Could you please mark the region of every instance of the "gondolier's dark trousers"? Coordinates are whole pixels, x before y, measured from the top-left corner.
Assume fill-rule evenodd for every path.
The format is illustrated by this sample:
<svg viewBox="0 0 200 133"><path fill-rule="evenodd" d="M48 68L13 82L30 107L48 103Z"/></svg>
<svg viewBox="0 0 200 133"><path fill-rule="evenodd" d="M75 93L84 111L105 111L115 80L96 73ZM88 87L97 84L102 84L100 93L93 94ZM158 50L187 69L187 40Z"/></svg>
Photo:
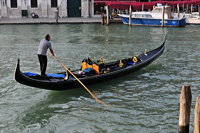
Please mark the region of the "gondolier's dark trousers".
<svg viewBox="0 0 200 133"><path fill-rule="evenodd" d="M45 75L47 66L47 56L46 55L42 55L38 54L38 57L40 65L41 75Z"/></svg>

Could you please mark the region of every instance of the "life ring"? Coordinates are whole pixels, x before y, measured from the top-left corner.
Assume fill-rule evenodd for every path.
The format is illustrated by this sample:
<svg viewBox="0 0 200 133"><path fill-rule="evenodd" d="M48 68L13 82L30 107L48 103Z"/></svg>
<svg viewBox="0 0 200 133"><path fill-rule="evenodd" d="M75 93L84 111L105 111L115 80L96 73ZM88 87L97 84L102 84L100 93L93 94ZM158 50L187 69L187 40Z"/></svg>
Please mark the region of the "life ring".
<svg viewBox="0 0 200 133"><path fill-rule="evenodd" d="M133 62L135 63L138 62L138 59L135 55L133 58Z"/></svg>

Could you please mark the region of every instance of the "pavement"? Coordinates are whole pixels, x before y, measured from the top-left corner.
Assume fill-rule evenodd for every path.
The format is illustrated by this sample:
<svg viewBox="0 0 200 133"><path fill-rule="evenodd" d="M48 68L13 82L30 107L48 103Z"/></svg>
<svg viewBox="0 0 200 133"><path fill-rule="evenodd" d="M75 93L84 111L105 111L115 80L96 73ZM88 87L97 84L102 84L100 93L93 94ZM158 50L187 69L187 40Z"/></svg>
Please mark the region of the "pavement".
<svg viewBox="0 0 200 133"><path fill-rule="evenodd" d="M0 18L0 25L9 24L56 24L56 19L54 18ZM59 24L84 24L95 23L99 23L100 25L101 21L101 18L60 18L58 21Z"/></svg>
<svg viewBox="0 0 200 133"><path fill-rule="evenodd" d="M57 23L55 18L0 18L0 25L15 24L55 24ZM58 24L93 24L97 23L95 24L100 24L102 23L102 19L100 18L80 18L82 17L76 18L72 18L72 17L70 18L59 18L58 20ZM115 18L112 20L110 20L110 23L122 23L120 19L119 18Z"/></svg>

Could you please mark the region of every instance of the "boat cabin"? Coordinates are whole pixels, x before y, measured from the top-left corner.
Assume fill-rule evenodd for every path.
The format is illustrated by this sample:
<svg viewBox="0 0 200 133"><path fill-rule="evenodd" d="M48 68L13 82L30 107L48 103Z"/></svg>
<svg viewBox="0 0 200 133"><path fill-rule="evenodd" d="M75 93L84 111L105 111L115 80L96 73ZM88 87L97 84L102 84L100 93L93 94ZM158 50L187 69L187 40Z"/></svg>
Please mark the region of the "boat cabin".
<svg viewBox="0 0 200 133"><path fill-rule="evenodd" d="M167 5L163 7L163 5L161 4L157 4L157 7L156 5L152 11L151 11L153 18L162 18L163 10L163 8L165 8L164 19L168 19L172 18L172 16L171 7Z"/></svg>
<svg viewBox="0 0 200 133"><path fill-rule="evenodd" d="M137 18L147 18L158 19L162 19L163 11L163 6L160 4L156 4L158 5L154 7L152 11L148 12L143 11L141 12L132 12L132 17ZM165 7L164 5L165 10L164 17L164 19L169 19L173 17L171 16L173 16L171 11L171 7L166 5Z"/></svg>

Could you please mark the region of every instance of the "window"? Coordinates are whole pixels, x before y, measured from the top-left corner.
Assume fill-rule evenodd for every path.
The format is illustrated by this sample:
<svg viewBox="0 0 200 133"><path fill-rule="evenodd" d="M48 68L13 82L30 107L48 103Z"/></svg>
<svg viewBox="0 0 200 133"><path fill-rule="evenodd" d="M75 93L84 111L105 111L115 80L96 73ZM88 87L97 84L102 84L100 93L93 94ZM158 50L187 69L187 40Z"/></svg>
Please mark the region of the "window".
<svg viewBox="0 0 200 133"><path fill-rule="evenodd" d="M51 0L51 7L55 8L55 7L59 6L57 4L57 0Z"/></svg>
<svg viewBox="0 0 200 133"><path fill-rule="evenodd" d="M11 8L17 8L17 0L11 0Z"/></svg>
<svg viewBox="0 0 200 133"><path fill-rule="evenodd" d="M37 0L31 0L31 8L37 8Z"/></svg>

